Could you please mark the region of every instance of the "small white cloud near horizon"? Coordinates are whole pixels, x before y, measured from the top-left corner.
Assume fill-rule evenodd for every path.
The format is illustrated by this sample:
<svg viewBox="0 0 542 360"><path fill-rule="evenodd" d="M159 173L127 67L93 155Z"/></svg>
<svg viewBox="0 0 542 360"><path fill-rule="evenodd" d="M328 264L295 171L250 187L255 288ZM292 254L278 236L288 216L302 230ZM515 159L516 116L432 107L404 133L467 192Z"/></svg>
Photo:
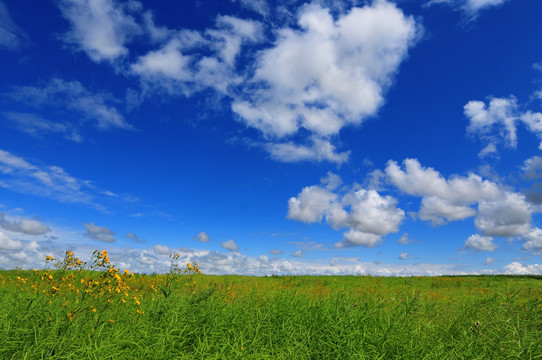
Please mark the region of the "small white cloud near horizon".
<svg viewBox="0 0 542 360"><path fill-rule="evenodd" d="M167 246L159 244L155 244L153 247L155 253L162 255L170 255L171 253L171 249Z"/></svg>
<svg viewBox="0 0 542 360"><path fill-rule="evenodd" d="M38 220L33 219L21 218L16 221L9 221L6 217L4 213L0 212L0 228L8 231L26 234L31 235L42 235L52 230L49 227Z"/></svg>
<svg viewBox="0 0 542 360"><path fill-rule="evenodd" d="M489 257L484 261L484 265L491 265L495 263L495 259L491 257Z"/></svg>
<svg viewBox="0 0 542 360"><path fill-rule="evenodd" d="M210 239L207 233L205 232L200 232L193 238L197 240L197 241L202 242L204 243L209 241Z"/></svg>
<svg viewBox="0 0 542 360"><path fill-rule="evenodd" d="M401 252L399 258L397 259L402 260L408 260L410 258L410 254L407 252Z"/></svg>
<svg viewBox="0 0 542 360"><path fill-rule="evenodd" d="M18 251L22 249L23 247L22 243L20 241L14 240L7 234L2 230L0 230L0 251Z"/></svg>
<svg viewBox="0 0 542 360"><path fill-rule="evenodd" d="M226 241L221 243L220 246L225 249L229 251L236 252L240 249L233 239L230 239Z"/></svg>
<svg viewBox="0 0 542 360"><path fill-rule="evenodd" d="M89 223L83 223L83 224L87 231L84 235L85 236L95 240L108 243L112 243L116 241L115 237L115 233L108 228L95 225L92 221Z"/></svg>

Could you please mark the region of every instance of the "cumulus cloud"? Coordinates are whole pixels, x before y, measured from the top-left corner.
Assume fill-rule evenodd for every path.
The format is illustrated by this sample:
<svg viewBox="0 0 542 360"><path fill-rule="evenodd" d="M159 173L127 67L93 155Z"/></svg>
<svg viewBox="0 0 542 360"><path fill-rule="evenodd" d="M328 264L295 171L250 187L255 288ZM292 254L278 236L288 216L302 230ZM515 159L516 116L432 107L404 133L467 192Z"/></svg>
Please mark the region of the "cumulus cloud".
<svg viewBox="0 0 542 360"><path fill-rule="evenodd" d="M107 104L115 101L110 95L91 92L78 81L68 81L58 78L54 78L45 85L37 86L14 86L6 96L32 107L51 110L65 115L66 109L73 113L73 118L69 121L56 123L41 119L37 116L31 117L24 114L10 112L12 121L25 122L31 125L35 133L39 130L63 132L74 140L81 140L76 131L81 125L78 120L92 121L99 130L120 129L128 130L133 128L113 105Z"/></svg>
<svg viewBox="0 0 542 360"><path fill-rule="evenodd" d="M481 201L478 206L478 212L475 219L475 226L486 235L491 236L511 237L525 234L530 229L531 215L533 211L532 207L526 200L523 194L512 193L506 192L500 198L492 201Z"/></svg>
<svg viewBox="0 0 542 360"><path fill-rule="evenodd" d="M101 227L96 225L92 222L88 223L83 223L83 224L87 231L84 235L92 239L99 241L108 243L112 243L116 241L115 237L115 233L109 229L105 227Z"/></svg>
<svg viewBox="0 0 542 360"><path fill-rule="evenodd" d="M474 234L469 237L465 242L463 249L468 249L476 251L487 251L491 252L496 250L499 247L493 243L493 238L488 236L481 236L478 234Z"/></svg>
<svg viewBox="0 0 542 360"><path fill-rule="evenodd" d="M385 170L388 181L407 194L422 197L421 207L418 215L421 219L430 221L435 225L441 225L447 222L463 219L474 216L477 212L470 206L482 200L496 200L502 197L503 192L498 185L475 174L471 173L466 176L454 176L447 180L435 169L421 166L417 159L404 159L403 164L404 170L394 161L389 161Z"/></svg>
<svg viewBox="0 0 542 360"><path fill-rule="evenodd" d="M542 178L542 156L533 156L525 161L522 170L522 177L527 180L538 180Z"/></svg>
<svg viewBox="0 0 542 360"><path fill-rule="evenodd" d="M293 135L303 128L311 134L315 147L295 146L289 142L278 146L272 143L268 148L277 159L289 161L314 160L325 160L340 163L346 160L347 153L326 156L318 155L315 139L326 141L329 136L337 134L345 126L351 124L361 124L366 118L375 114L384 101L384 93L391 84L394 73L417 38L420 29L412 17L407 17L393 4L386 1L375 1L372 5L361 8L353 8L347 13L334 19L329 10L315 4L303 6L298 15L298 29L286 27L279 30L277 39L272 47L263 50L258 54L254 73L247 88L232 102L232 109L246 125L260 130L265 136L279 138ZM279 150L290 149L296 154L294 158L276 155Z"/></svg>
<svg viewBox="0 0 542 360"><path fill-rule="evenodd" d="M291 197L288 202L288 219L309 223L320 222L324 219L333 229L347 228L343 240L335 245L337 248L360 245L370 247L376 246L381 241L382 237L390 233L398 231L398 227L404 218L404 211L396 207L397 200L390 196L382 196L374 190L356 189L351 189L346 192L335 193L328 189L317 185L304 187L297 197ZM328 174L324 182L331 176Z"/></svg>
<svg viewBox="0 0 542 360"><path fill-rule="evenodd" d="M542 229L541 229L537 227L534 227L528 231L524 236L524 240L523 249L526 250L542 250Z"/></svg>
<svg viewBox="0 0 542 360"><path fill-rule="evenodd" d="M230 239L226 241L221 243L221 247L229 251L237 252L239 249L238 245L237 245L233 239Z"/></svg>
<svg viewBox="0 0 542 360"><path fill-rule="evenodd" d="M517 128L518 124L522 124L530 131L542 140L542 113L530 111L520 111L517 99L513 96L505 98L490 98L488 103L476 100L468 102L464 107L464 112L469 120L469 125L467 128L467 133L480 138L487 145L479 154L480 157L497 153L496 146L503 141L509 147L516 148L517 144Z"/></svg>
<svg viewBox="0 0 542 360"><path fill-rule="evenodd" d="M264 50L260 53L252 81L263 85L232 104L232 108L249 126L254 127L269 135L280 136L291 135L302 127L320 136L336 135L342 127L350 123L361 123L366 117L374 114L383 102L383 93L390 84L392 76L416 38L417 28L414 20L406 16L392 4L385 1L377 1L371 6L353 9L347 14L335 20L328 10L314 4L304 6L299 13L298 22L300 30L288 28L281 29L274 47Z"/></svg>
<svg viewBox="0 0 542 360"><path fill-rule="evenodd" d="M522 275L542 275L542 264L538 264L524 265L518 262L512 262L503 268L505 274Z"/></svg>
<svg viewBox="0 0 542 360"><path fill-rule="evenodd" d="M0 49L4 48L8 50L17 50L26 43L28 42L27 36L23 30L13 22L12 18L6 5L2 2L0 2Z"/></svg>
<svg viewBox="0 0 542 360"><path fill-rule="evenodd" d="M399 260L408 260L410 258L410 254L407 252L402 252L401 254L400 252Z"/></svg>
<svg viewBox="0 0 542 360"><path fill-rule="evenodd" d="M141 33L141 29L130 12L142 5L135 1L120 3L115 0L60 0L58 4L63 15L70 23L71 29L62 37L67 43L84 52L95 62L112 61L129 53L125 45L132 37Z"/></svg>
<svg viewBox="0 0 542 360"><path fill-rule="evenodd" d="M207 233L205 232L200 232L194 237L197 241L204 242L208 242L210 239Z"/></svg>
<svg viewBox="0 0 542 360"><path fill-rule="evenodd" d="M18 251L22 249L23 247L22 243L19 241L14 240L7 234L4 231L0 230L0 251Z"/></svg>
<svg viewBox="0 0 542 360"><path fill-rule="evenodd" d="M9 221L6 217L4 213L0 213L0 227L5 230L31 235L41 235L51 231L51 229L46 225L37 220L33 219L22 218L17 221Z"/></svg>
<svg viewBox="0 0 542 360"><path fill-rule="evenodd" d="M535 210L523 194L512 192L493 182L471 173L466 176L452 176L448 179L444 178L439 172L432 168L425 168L415 159L405 159L403 163L404 170L394 161L389 161L385 171L389 182L396 186L401 191L410 195L422 197L421 206L418 214L421 219L431 221L433 225L441 225L449 221L455 221L474 216L477 229L487 236L512 237L525 234L530 229L531 215ZM473 206L477 204L477 211Z"/></svg>

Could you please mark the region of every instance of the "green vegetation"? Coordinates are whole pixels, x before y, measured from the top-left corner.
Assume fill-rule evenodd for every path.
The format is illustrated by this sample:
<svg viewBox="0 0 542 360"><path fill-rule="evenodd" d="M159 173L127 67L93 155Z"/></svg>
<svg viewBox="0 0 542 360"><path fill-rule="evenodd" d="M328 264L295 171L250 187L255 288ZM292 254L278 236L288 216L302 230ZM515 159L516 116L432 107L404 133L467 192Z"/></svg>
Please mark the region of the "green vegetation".
<svg viewBox="0 0 542 360"><path fill-rule="evenodd" d="M88 267L67 251L65 259L56 262L55 270L23 271L17 270L0 272L0 359L372 359L542 359L542 281L535 277L482 276L386 278L363 276L301 276L269 277L213 276L200 274L196 264L178 265L174 255L170 272L165 275L133 275L111 266L106 252L95 252L92 265ZM48 265L56 260L48 258Z"/></svg>

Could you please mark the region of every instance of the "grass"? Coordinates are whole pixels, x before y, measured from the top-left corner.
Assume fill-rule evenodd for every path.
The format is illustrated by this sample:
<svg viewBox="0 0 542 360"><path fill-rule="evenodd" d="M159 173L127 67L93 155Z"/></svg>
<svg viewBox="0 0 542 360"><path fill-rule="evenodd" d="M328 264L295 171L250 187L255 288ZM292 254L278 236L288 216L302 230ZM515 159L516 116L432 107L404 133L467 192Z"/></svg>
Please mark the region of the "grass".
<svg viewBox="0 0 542 360"><path fill-rule="evenodd" d="M181 268L173 257L171 271L164 275L128 275L115 268L102 253L96 251L93 266L78 265L68 251L65 258L57 262L54 270L0 272L0 359L418 359L542 359L542 281L535 277L484 276L386 278L362 276L299 276L271 277L213 276L200 274L195 263Z"/></svg>

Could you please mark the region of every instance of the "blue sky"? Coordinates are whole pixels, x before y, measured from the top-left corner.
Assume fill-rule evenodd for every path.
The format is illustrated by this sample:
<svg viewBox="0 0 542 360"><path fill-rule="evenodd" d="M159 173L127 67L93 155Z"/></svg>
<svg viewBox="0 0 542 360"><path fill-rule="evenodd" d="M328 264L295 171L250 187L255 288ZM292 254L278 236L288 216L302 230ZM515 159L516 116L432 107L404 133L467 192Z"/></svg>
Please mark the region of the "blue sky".
<svg viewBox="0 0 542 360"><path fill-rule="evenodd" d="M0 1L0 268L42 268L45 255L61 256L68 249L87 259L94 249L107 249L114 264L140 272L166 271L170 252L180 252L182 261L197 261L205 273L427 275L477 273L542 273L542 143L542 49L541 2L537 0L470 0L282 1L250 0L178 2L162 1L62 0L45 2Z"/></svg>

